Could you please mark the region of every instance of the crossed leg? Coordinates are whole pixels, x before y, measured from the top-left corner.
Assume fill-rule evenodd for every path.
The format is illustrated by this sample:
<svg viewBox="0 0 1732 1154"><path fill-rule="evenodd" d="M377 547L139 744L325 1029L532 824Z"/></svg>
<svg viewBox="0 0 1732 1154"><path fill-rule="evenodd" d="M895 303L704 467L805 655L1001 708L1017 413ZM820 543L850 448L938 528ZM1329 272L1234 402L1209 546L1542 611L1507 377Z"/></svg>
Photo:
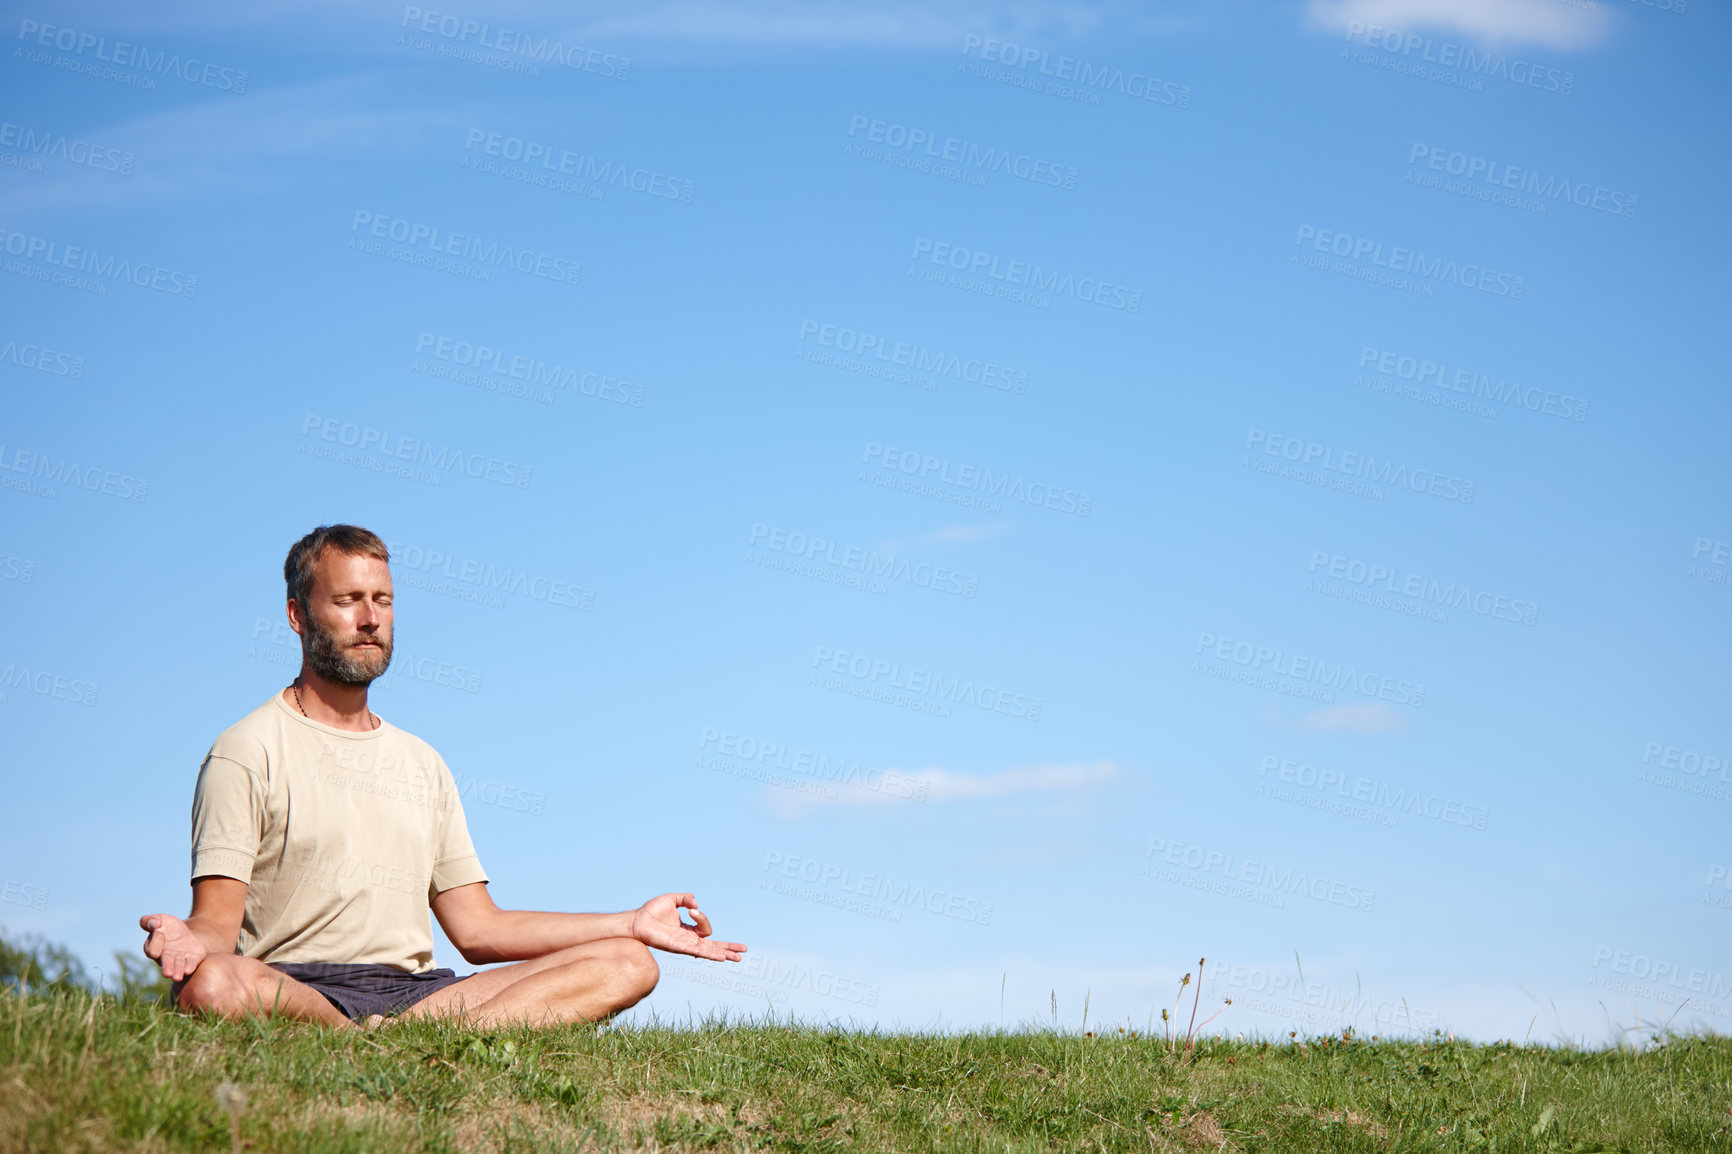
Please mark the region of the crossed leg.
<svg viewBox="0 0 1732 1154"><path fill-rule="evenodd" d="M566 948L534 959L483 971L439 990L398 1015L405 1018L431 1017L456 1019L470 1025L520 1024L543 1025L584 1021L599 1021L634 1005L655 988L660 971L648 948L634 938L615 937Z"/></svg>
<svg viewBox="0 0 1732 1154"><path fill-rule="evenodd" d="M240 955L208 955L188 977L174 986L173 1000L182 1011L207 1013L232 1018L273 1015L313 1021L343 1028L354 1024L319 992L257 960Z"/></svg>
<svg viewBox="0 0 1732 1154"><path fill-rule="evenodd" d="M633 938L604 939L560 950L541 957L484 971L442 988L403 1012L400 1017L442 1017L477 1025L516 1023L537 1025L602 1020L637 1003L655 988L660 972L647 947ZM316 990L255 959L237 955L210 955L174 991L174 1003L183 1011L209 1013L231 1018L276 1015L342 1027L357 1026Z"/></svg>

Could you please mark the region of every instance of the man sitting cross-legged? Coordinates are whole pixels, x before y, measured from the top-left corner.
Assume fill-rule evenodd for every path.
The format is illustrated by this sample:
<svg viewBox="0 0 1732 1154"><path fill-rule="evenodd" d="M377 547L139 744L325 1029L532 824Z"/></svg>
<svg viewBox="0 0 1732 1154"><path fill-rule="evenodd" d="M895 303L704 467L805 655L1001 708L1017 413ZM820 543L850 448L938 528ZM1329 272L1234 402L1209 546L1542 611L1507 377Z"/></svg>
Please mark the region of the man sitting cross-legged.
<svg viewBox="0 0 1732 1154"><path fill-rule="evenodd" d="M178 1008L230 1016L274 1014L340 1025L384 1015L458 1017L475 1024L597 1021L627 1008L651 992L660 974L648 948L738 962L746 945L712 940L710 924L691 894L665 894L622 914L583 914L501 910L492 902L450 771L429 744L383 721L367 708L367 687L388 667L392 646L392 586L385 543L365 528L339 525L318 528L292 547L285 565L288 618L303 642L303 666L295 682L219 736L201 767L192 805L192 911L185 920L166 913L144 915L145 952L172 982ZM468 963L516 962L465 977L433 966L430 911Z"/></svg>

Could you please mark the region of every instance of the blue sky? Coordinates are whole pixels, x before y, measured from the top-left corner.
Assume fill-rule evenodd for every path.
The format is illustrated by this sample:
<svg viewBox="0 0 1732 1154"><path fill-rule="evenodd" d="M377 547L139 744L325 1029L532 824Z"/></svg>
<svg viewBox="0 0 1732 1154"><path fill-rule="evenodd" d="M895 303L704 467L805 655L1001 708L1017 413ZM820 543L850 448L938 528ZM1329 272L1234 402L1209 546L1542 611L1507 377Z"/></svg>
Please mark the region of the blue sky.
<svg viewBox="0 0 1732 1154"><path fill-rule="evenodd" d="M753 961L726 970L673 959L640 1015L676 1019L722 1007L906 1029L1094 1021L1144 1026L1205 954L1204 1006L1236 999L1212 1030L1418 1032L1599 1041L1644 1023L1732 1029L1731 771L1723 643L1732 603L1724 370L1710 343L1725 316L1724 14L1704 4L1317 0L1290 5L845 5L423 6L174 7L120 17L98 5L8 6L0 111L0 479L4 769L0 925L68 942L93 961L136 946L139 913L183 907L190 787L210 740L293 676L280 575L286 547L315 524L352 520L378 530L396 552L398 658L373 703L446 756L502 905L612 910L687 888Z"/></svg>

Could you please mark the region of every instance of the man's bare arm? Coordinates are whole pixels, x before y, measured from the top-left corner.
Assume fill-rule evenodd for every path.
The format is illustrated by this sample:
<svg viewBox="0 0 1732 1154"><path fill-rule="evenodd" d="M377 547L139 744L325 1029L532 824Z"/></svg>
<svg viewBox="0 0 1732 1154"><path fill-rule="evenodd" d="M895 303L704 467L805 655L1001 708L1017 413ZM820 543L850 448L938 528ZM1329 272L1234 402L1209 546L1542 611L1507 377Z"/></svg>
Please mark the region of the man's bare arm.
<svg viewBox="0 0 1732 1154"><path fill-rule="evenodd" d="M164 975L172 981L181 981L193 972L208 954L232 954L235 949L244 912L248 884L237 879L218 876L194 878L192 911L186 919L163 913L146 915L140 918L140 927L150 933L142 950L147 957L159 964Z"/></svg>
<svg viewBox="0 0 1732 1154"><path fill-rule="evenodd" d="M540 957L564 948L611 937L634 938L654 948L722 961L738 961L747 948L744 944L712 940L709 920L698 908L691 894L663 894L636 910L617 913L561 913L498 909L484 883L478 882L442 891L433 898L432 908L446 934L468 962L476 964L525 960ZM682 908L691 910L695 925L684 924L678 912Z"/></svg>

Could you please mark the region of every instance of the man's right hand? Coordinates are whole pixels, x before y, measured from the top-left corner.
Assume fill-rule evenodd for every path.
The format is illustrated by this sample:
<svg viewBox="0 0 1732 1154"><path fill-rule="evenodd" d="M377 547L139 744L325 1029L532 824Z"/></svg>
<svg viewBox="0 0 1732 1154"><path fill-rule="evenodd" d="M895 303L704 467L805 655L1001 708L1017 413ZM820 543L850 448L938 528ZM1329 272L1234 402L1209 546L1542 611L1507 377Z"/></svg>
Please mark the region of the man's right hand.
<svg viewBox="0 0 1732 1154"><path fill-rule="evenodd" d="M140 927L150 933L143 947L144 956L158 963L164 976L177 983L192 974L208 954L207 946L196 936L182 919L169 914L160 913L140 917Z"/></svg>

